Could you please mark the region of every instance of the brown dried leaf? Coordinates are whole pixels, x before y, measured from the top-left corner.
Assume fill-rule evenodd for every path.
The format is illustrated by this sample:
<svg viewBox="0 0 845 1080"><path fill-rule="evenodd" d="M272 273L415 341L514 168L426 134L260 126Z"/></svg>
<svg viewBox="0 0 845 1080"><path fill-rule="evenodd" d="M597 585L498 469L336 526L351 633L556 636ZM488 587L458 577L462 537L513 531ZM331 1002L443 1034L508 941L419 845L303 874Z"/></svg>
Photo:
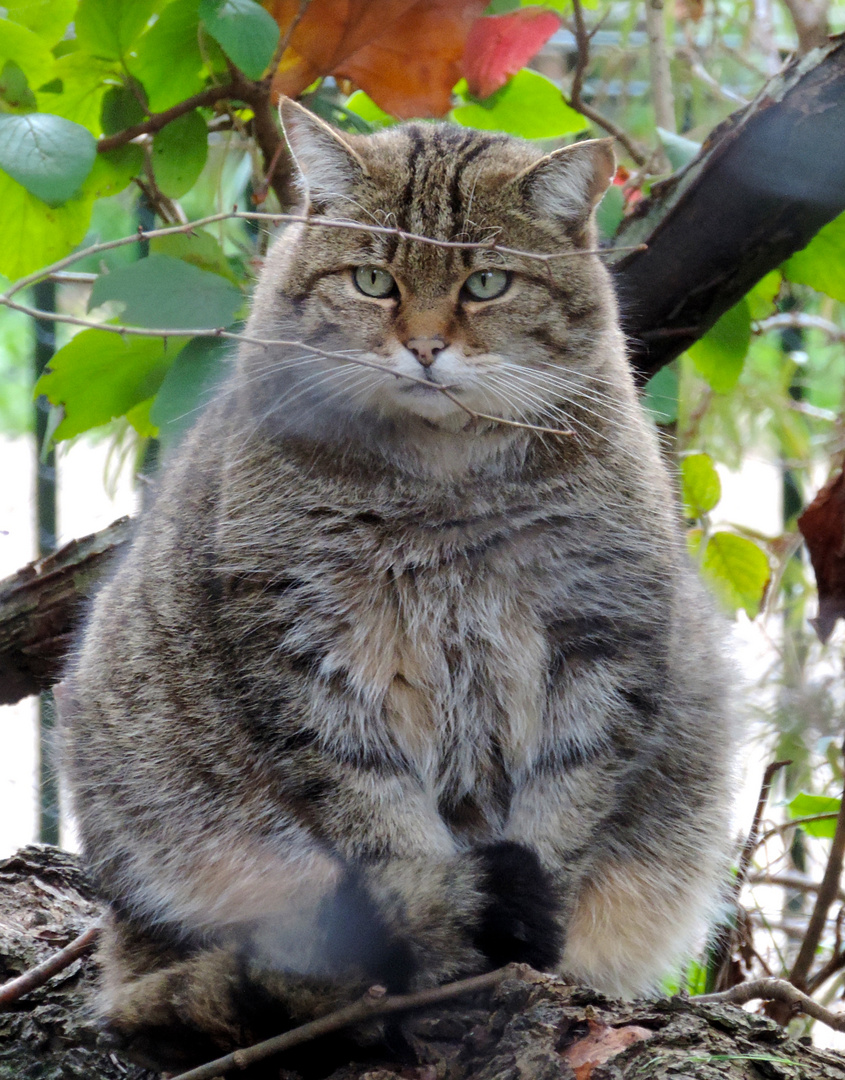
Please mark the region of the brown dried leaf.
<svg viewBox="0 0 845 1080"><path fill-rule="evenodd" d="M613 1028L588 1016L589 1034L571 1045L563 1052L563 1056L574 1069L576 1080L590 1080L594 1067L611 1059L635 1043L652 1038L654 1033L648 1029L635 1025Z"/></svg>
<svg viewBox="0 0 845 1080"><path fill-rule="evenodd" d="M485 0L312 0L294 31L273 83L275 93L296 97L318 77L330 74L348 79L367 93L382 109L400 118L443 115L450 109L452 88L461 76L461 62L469 29L485 8ZM262 0L284 34L299 10L299 0Z"/></svg>
<svg viewBox="0 0 845 1080"><path fill-rule="evenodd" d="M845 617L845 472L841 472L823 487L798 519L798 526L809 552L816 578L819 598L818 616L812 622L821 641L827 641L838 618Z"/></svg>

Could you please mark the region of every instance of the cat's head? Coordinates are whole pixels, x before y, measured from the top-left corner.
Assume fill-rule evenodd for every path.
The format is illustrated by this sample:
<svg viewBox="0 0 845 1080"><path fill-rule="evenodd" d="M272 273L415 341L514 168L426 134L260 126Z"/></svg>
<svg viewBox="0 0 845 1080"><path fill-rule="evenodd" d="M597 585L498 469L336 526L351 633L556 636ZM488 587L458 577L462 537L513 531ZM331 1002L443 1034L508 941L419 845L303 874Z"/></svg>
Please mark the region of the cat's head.
<svg viewBox="0 0 845 1080"><path fill-rule="evenodd" d="M257 293L251 333L299 340L335 356L291 352L288 403L280 396L279 409L330 411L346 415L453 432L472 429L474 413L551 426L565 422L560 403L568 394L592 394L591 378L606 378L606 353L619 353L614 306L606 274L594 255L568 254L594 246L593 210L613 175L614 161L609 139L581 142L544 156L529 143L502 135L429 122L401 125L367 137L339 132L288 100L281 106L284 126L310 217L351 223L354 227L311 225L290 227L271 254ZM554 257L547 259L484 247L493 238L499 247ZM431 244L397 234L396 229L447 244Z"/></svg>

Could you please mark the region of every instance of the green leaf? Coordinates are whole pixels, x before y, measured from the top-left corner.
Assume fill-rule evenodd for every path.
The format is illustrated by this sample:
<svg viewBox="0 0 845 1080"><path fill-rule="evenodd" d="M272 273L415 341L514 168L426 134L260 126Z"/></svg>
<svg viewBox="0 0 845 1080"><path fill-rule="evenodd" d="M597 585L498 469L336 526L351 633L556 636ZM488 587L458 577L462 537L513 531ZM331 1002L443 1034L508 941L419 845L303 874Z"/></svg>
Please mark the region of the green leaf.
<svg viewBox="0 0 845 1080"><path fill-rule="evenodd" d="M682 495L686 516L695 519L701 518L716 506L721 496L721 482L711 457L703 452L684 457L681 463Z"/></svg>
<svg viewBox="0 0 845 1080"><path fill-rule="evenodd" d="M82 194L93 199L100 199L124 190L133 178L141 173L144 165L144 153L140 146L128 144L116 149L98 154L91 172L82 187Z"/></svg>
<svg viewBox="0 0 845 1080"><path fill-rule="evenodd" d="M797 818L808 817L828 813L839 814L842 799L809 794L802 791L789 802L788 807L791 818ZM815 837L833 839L836 827L836 818L831 818L826 820L802 823L801 827L807 834Z"/></svg>
<svg viewBox="0 0 845 1080"><path fill-rule="evenodd" d="M167 374L155 399L150 414L151 421L158 427L160 437L168 450L179 442L209 402L216 388L230 370L231 342L216 339L194 338L181 351Z"/></svg>
<svg viewBox="0 0 845 1080"><path fill-rule="evenodd" d="M803 250L792 256L783 266L786 277L793 282L807 285L840 301L845 301L845 212L823 227Z"/></svg>
<svg viewBox="0 0 845 1080"><path fill-rule="evenodd" d="M64 417L53 435L57 441L69 438L123 415L156 393L183 342L169 341L166 347L163 340L153 338L123 337L119 334L90 328L78 334L51 358L48 370L36 383L34 393L45 395L51 403L64 408Z"/></svg>
<svg viewBox="0 0 845 1080"><path fill-rule="evenodd" d="M76 0L6 0L4 6L11 20L28 28L50 45L60 40L73 17L76 7Z"/></svg>
<svg viewBox="0 0 845 1080"><path fill-rule="evenodd" d="M207 32L222 48L231 61L249 78L258 79L263 75L273 57L280 34L279 28L272 16L254 0L200 0L199 7L200 18Z"/></svg>
<svg viewBox="0 0 845 1080"><path fill-rule="evenodd" d="M484 130L501 131L531 139L543 139L578 133L588 128L588 123L584 117L565 103L560 89L550 80L531 70L523 69L511 78L508 83L484 102L464 105L453 110L452 117L459 124Z"/></svg>
<svg viewBox="0 0 845 1080"><path fill-rule="evenodd" d="M622 187L613 183L606 191L596 211L596 221L600 235L604 238L609 238L613 236L618 228L624 216L625 199Z"/></svg>
<svg viewBox="0 0 845 1080"><path fill-rule="evenodd" d="M346 101L345 108L349 111L360 117L368 123L379 128L387 127L397 124L398 120L383 110L363 91L357 90Z"/></svg>
<svg viewBox="0 0 845 1080"><path fill-rule="evenodd" d="M219 242L211 233L204 229L194 229L190 234L180 233L157 237L150 241L150 250L154 253L168 255L196 266L203 270L218 274L238 285L239 278L233 272Z"/></svg>
<svg viewBox="0 0 845 1080"><path fill-rule="evenodd" d="M200 91L204 84L204 63L199 43L198 0L175 0L164 9L156 22L137 42L136 55L128 61L129 70L143 85L150 109L155 112L161 112Z"/></svg>
<svg viewBox="0 0 845 1080"><path fill-rule="evenodd" d="M26 75L15 61L10 59L3 64L0 74L0 98L8 110L25 112L34 111L37 107L37 101L29 85Z"/></svg>
<svg viewBox="0 0 845 1080"><path fill-rule="evenodd" d="M152 255L101 276L94 282L88 308L93 308L111 300L121 301L126 305L122 318L127 324L166 329L209 329L229 326L243 303L243 296L239 290L219 275L202 271L196 267L167 255Z"/></svg>
<svg viewBox="0 0 845 1080"><path fill-rule="evenodd" d="M701 149L701 144L658 126L657 133L669 163L674 170L678 170L682 168L695 158Z"/></svg>
<svg viewBox="0 0 845 1080"><path fill-rule="evenodd" d="M663 367L649 380L643 390L641 400L643 406L647 409L655 423L663 425L674 423L678 417L678 404L679 380L677 367L674 363Z"/></svg>
<svg viewBox="0 0 845 1080"><path fill-rule="evenodd" d="M744 299L726 312L704 336L689 348L688 353L696 369L717 393L727 393L734 388L741 374L751 338L751 318L748 301Z"/></svg>
<svg viewBox="0 0 845 1080"><path fill-rule="evenodd" d="M54 58L48 46L40 37L27 27L5 19L0 19L0 68L9 60L13 60L25 74L30 87L36 90L53 76Z"/></svg>
<svg viewBox="0 0 845 1080"><path fill-rule="evenodd" d="M80 0L75 20L75 33L81 47L97 56L120 61L125 58L136 39L140 36L155 10L157 0Z"/></svg>
<svg viewBox="0 0 845 1080"><path fill-rule="evenodd" d="M96 143L90 132L81 126L51 114L32 113L21 116L0 115L0 167L30 192L43 201L53 205L65 202L77 192L90 172L96 156Z"/></svg>
<svg viewBox="0 0 845 1080"><path fill-rule="evenodd" d="M205 121L199 112L195 110L180 117L166 126L154 136L152 150L152 165L157 185L164 194L171 198L179 198L192 188L204 168L208 151L208 129Z"/></svg>
<svg viewBox="0 0 845 1080"><path fill-rule="evenodd" d="M773 312L776 298L782 285L783 277L779 270L773 270L760 279L747 294L745 298L749 305L750 316L752 320L757 321L767 318Z"/></svg>
<svg viewBox="0 0 845 1080"><path fill-rule="evenodd" d="M128 86L116 86L108 88L103 96L101 106L101 127L104 135L109 136L138 124L146 118L146 111L139 100L138 93Z"/></svg>
<svg viewBox="0 0 845 1080"><path fill-rule="evenodd" d="M91 217L92 199L81 195L59 206L50 207L0 170L0 273L13 280L49 264L67 255L84 238Z"/></svg>
<svg viewBox="0 0 845 1080"><path fill-rule="evenodd" d="M61 92L51 93L48 98L40 89L41 103L45 110L81 125L98 137L102 132L101 115L102 101L107 88L107 80L113 79L114 64L81 51L75 51L56 60L54 71L61 83Z"/></svg>
<svg viewBox="0 0 845 1080"><path fill-rule="evenodd" d="M770 575L769 563L765 553L758 545L744 537L723 531L712 534L708 539L701 562L702 570L718 597L731 612L743 608L752 619L758 614Z"/></svg>

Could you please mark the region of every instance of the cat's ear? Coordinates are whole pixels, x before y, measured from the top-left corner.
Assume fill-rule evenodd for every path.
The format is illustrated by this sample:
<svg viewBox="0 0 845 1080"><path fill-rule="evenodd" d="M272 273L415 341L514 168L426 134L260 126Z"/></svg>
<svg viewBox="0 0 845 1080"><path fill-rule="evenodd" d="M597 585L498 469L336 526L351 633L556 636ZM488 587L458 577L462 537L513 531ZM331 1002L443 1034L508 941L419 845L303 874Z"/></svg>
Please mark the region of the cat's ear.
<svg viewBox="0 0 845 1080"><path fill-rule="evenodd" d="M531 206L540 216L569 221L578 226L584 223L608 187L614 174L616 165L611 138L574 143L556 151L532 165L517 177L517 182Z"/></svg>
<svg viewBox="0 0 845 1080"><path fill-rule="evenodd" d="M368 174L361 158L341 134L302 106L288 98L283 98L280 103L280 114L286 139L303 181L303 185L311 200L318 204L329 204L334 197L351 196L358 182Z"/></svg>

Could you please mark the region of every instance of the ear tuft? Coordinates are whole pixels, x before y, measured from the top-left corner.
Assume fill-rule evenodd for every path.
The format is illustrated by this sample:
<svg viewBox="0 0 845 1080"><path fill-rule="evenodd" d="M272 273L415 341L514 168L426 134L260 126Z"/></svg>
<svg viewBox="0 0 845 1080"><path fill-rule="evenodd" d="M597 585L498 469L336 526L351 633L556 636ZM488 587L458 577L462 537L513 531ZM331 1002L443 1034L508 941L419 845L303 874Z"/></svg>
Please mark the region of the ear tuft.
<svg viewBox="0 0 845 1080"><path fill-rule="evenodd" d="M288 98L282 98L280 102L280 115L287 143L303 180L303 185L310 197L317 202L331 203L334 197L341 199L351 195L355 186L367 173L364 163L358 154L339 132L299 104Z"/></svg>
<svg viewBox="0 0 845 1080"><path fill-rule="evenodd" d="M584 222L603 195L614 174L616 165L611 138L577 142L554 152L525 170L518 179L530 202L539 213L546 217L560 218L578 223Z"/></svg>

